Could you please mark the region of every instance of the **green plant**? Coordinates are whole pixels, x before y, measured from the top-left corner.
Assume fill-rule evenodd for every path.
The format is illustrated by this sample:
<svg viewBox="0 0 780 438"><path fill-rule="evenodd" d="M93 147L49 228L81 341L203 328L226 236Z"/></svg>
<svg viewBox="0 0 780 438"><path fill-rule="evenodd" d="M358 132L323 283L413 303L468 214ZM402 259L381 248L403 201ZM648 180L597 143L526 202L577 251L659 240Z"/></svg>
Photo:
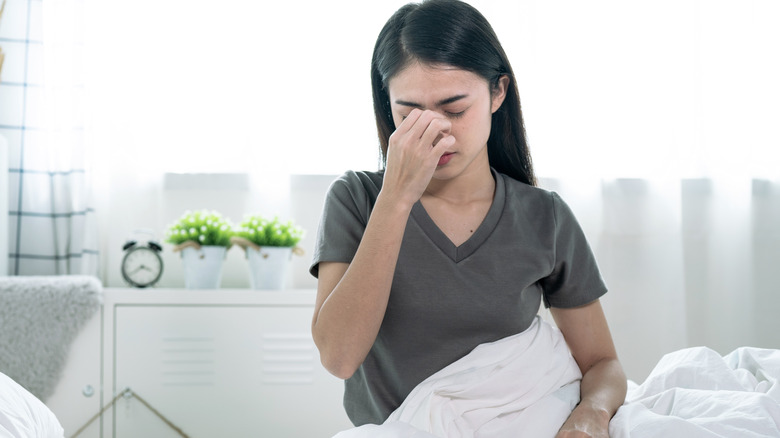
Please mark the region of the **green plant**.
<svg viewBox="0 0 780 438"><path fill-rule="evenodd" d="M223 218L217 211L202 210L194 212L186 211L181 218L170 225L166 233L166 241L176 245L189 241L193 241L204 246L222 246L229 247L231 244L230 239L234 234L232 227L228 219Z"/></svg>
<svg viewBox="0 0 780 438"><path fill-rule="evenodd" d="M276 217L272 220L268 220L259 215L246 215L243 221L235 233L235 235L246 239L259 246L289 247L293 247L304 237L304 230L290 221L283 223Z"/></svg>

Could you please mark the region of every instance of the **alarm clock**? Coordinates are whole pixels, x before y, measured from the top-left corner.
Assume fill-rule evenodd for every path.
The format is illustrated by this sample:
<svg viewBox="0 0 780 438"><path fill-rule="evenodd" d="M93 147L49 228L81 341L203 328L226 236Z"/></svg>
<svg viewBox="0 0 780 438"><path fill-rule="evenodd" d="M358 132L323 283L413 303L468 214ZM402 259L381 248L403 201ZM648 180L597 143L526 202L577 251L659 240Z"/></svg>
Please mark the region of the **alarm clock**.
<svg viewBox="0 0 780 438"><path fill-rule="evenodd" d="M160 254L162 247L156 242L152 240L128 240L122 248L126 253L123 258L121 264L121 272L125 281L133 287L142 288L153 286L161 277L163 270L163 263Z"/></svg>

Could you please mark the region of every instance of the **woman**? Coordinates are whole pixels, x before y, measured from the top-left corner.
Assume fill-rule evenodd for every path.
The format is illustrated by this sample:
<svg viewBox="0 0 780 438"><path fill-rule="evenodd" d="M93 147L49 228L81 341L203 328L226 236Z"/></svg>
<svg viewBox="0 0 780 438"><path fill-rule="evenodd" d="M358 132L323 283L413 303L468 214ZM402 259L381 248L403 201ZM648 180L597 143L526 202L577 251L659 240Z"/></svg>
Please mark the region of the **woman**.
<svg viewBox="0 0 780 438"><path fill-rule="evenodd" d="M598 299L606 290L582 231L567 206L554 194L537 188L524 131L517 88L510 64L490 25L476 9L457 0L434 0L403 6L388 21L377 38L372 61L372 87L377 128L385 167L380 172L347 172L332 184L325 203L311 273L319 278L312 332L325 368L345 381L345 408L353 424L382 423L418 383L482 345L526 330L544 299L582 371L581 401L560 429L558 437L607 437L609 420L624 400L626 382Z"/></svg>

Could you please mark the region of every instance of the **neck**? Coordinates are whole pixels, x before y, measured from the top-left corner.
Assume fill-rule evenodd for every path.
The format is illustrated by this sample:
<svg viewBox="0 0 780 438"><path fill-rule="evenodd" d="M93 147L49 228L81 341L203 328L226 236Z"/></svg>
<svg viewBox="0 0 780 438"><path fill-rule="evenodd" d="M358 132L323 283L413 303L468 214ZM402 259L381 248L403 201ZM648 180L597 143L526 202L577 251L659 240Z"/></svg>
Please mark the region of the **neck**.
<svg viewBox="0 0 780 438"><path fill-rule="evenodd" d="M470 169L454 178L445 180L432 179L423 195L441 199L454 204L460 204L487 199L493 199L495 187L495 183L489 166L480 166L472 170Z"/></svg>

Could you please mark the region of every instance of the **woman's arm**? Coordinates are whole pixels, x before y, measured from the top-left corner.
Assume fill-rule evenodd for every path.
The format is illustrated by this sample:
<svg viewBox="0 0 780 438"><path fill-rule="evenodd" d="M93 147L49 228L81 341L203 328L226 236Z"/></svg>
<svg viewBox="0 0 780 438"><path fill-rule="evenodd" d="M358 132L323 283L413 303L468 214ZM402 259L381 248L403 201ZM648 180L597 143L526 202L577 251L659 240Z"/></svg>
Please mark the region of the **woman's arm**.
<svg viewBox="0 0 780 438"><path fill-rule="evenodd" d="M585 437L608 437L609 421L625 400L627 385L626 378L617 356L613 341L599 299L589 304L572 309L551 308L552 317L563 334L571 351L583 374L581 385L581 401L564 424L556 438Z"/></svg>
<svg viewBox="0 0 780 438"><path fill-rule="evenodd" d="M390 138L383 186L378 196L352 263L319 263L318 288L312 324L313 339L319 350L323 365L333 374L343 379L349 378L364 360L375 340L385 313L402 239L412 206L419 200L431 179L441 156L455 140L449 135L451 123L436 112L413 109Z"/></svg>
<svg viewBox="0 0 780 438"><path fill-rule="evenodd" d="M375 339L384 316L403 234L409 213L406 208L378 199L356 254L351 264L322 262L319 267L318 288L312 330L313 338L320 352L322 364L329 372L342 379L349 378L364 360Z"/></svg>

